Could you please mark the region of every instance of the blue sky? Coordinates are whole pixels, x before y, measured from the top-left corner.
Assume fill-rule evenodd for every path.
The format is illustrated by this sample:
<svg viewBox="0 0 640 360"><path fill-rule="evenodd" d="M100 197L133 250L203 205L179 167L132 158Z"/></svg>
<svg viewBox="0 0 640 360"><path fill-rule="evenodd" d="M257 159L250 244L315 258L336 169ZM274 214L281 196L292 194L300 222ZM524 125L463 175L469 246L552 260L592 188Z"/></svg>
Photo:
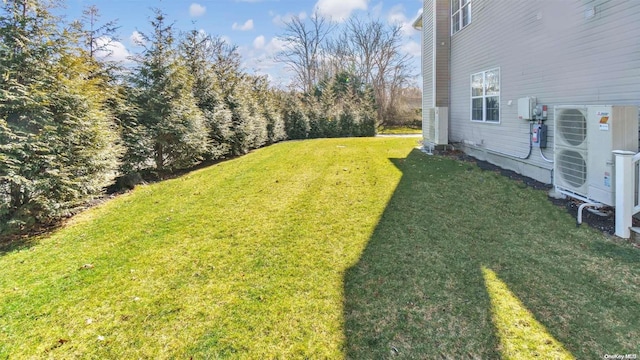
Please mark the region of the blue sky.
<svg viewBox="0 0 640 360"><path fill-rule="evenodd" d="M402 49L413 56L418 75L420 60L419 32L411 28L411 24L417 16L422 6L422 0L277 0L81 0L66 0L66 7L64 11L68 20L79 18L83 8L92 5L97 6L101 14L101 21L116 20L120 28L118 32L118 42L113 44L114 57L124 60L129 54L141 51L135 42L137 32L150 33L149 19L152 14L151 8L160 8L166 13L169 21L173 21L178 30L203 30L210 34L220 36L230 43L237 45L243 60L243 66L247 72L268 75L274 85L284 86L288 83L289 75L283 67L273 61L274 54L281 49L283 44L277 37L283 33L282 22L294 15L306 18L316 11L336 22L340 22L350 15L361 16L370 16L388 22L402 25L406 41Z"/></svg>

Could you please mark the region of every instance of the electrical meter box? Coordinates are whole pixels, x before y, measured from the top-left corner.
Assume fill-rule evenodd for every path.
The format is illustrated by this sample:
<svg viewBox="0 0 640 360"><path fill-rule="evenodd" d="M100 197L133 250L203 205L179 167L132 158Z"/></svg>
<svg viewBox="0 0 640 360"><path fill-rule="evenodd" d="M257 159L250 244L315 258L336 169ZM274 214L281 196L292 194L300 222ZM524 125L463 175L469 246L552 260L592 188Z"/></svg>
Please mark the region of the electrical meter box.
<svg viewBox="0 0 640 360"><path fill-rule="evenodd" d="M517 103L518 107L518 120L534 120L534 111L536 104L536 97L525 97L523 98L519 98Z"/></svg>
<svg viewBox="0 0 640 360"><path fill-rule="evenodd" d="M543 121L547 120L547 113L548 113L547 109L547 105L543 105L539 104L535 106L534 113L534 119L539 121Z"/></svg>

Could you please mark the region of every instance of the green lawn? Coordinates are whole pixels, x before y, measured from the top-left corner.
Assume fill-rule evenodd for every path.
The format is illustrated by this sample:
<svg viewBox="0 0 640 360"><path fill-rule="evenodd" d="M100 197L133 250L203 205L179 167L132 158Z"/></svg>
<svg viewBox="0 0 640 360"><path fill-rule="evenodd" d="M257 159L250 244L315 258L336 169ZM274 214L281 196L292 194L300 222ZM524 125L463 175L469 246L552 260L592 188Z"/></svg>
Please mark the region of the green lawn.
<svg viewBox="0 0 640 360"><path fill-rule="evenodd" d="M282 143L169 181L142 187L77 216L68 226L21 249L0 251L0 358L242 358L251 359L274 358L406 358L506 358L601 358L606 354L640 353L640 252L629 245L618 243L587 227L575 228L575 219L546 200L546 194L467 163L425 155L414 149L417 139L371 138L318 140Z"/></svg>
<svg viewBox="0 0 640 360"><path fill-rule="evenodd" d="M399 134L422 134L422 129L420 128L411 127L407 126L391 126L389 127L382 127L378 128L378 134L392 135Z"/></svg>

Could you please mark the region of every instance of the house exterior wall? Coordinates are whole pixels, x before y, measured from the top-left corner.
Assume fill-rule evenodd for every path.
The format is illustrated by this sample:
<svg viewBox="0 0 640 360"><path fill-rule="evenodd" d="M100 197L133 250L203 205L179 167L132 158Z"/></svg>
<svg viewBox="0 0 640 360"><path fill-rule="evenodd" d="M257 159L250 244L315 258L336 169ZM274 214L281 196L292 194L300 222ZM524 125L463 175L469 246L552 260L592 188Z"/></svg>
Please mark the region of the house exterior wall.
<svg viewBox="0 0 640 360"><path fill-rule="evenodd" d="M450 62L450 43L451 39L450 32L451 27L450 23L451 19L450 12L450 0L434 0L435 9L434 10L434 17L436 24L436 30L434 47L435 51L435 68L434 70L436 78L435 85L435 107L449 107L450 83L450 74L449 70Z"/></svg>
<svg viewBox="0 0 640 360"><path fill-rule="evenodd" d="M436 127L434 123L435 107L449 107L450 83L449 71L450 61L450 0L425 0L423 4L423 12L420 17L422 32L422 72L423 78L422 115L423 131L425 142L436 144L447 143L447 135L445 131L436 136ZM444 110L438 114L448 114ZM448 117L444 122L448 125Z"/></svg>
<svg viewBox="0 0 640 360"><path fill-rule="evenodd" d="M422 60L423 96L423 101L422 105L423 109L434 107L435 100L434 97L435 92L434 73L435 65L434 52L434 38L435 34L433 13L434 9L434 0L425 0L423 5L422 24ZM423 118L427 112L423 110Z"/></svg>
<svg viewBox="0 0 640 360"><path fill-rule="evenodd" d="M517 99L528 96L537 97L537 103L548 105L548 146L542 153L548 159L553 159L553 106L558 105L629 105L640 106L640 12L640 0L513 0L507 1L485 0L472 0L471 23L451 37L450 88L449 114L450 118L449 141L458 144L469 154L544 182L552 183L552 164L542 158L538 149L534 147L529 159L524 159L529 151L530 122L517 119ZM471 74L495 68L500 68L500 123L471 122Z"/></svg>
<svg viewBox="0 0 640 360"><path fill-rule="evenodd" d="M423 51L422 62L423 88L423 109L442 106L443 107L449 107L450 81L449 73L450 59L450 13L449 0L425 0L424 5L422 19L422 47Z"/></svg>

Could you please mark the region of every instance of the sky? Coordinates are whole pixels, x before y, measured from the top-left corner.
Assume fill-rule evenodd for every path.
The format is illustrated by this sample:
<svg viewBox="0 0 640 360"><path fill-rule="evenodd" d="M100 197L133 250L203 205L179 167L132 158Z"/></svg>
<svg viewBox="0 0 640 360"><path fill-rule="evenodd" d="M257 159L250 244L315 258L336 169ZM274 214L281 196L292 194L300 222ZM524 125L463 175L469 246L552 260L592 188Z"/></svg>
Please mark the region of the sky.
<svg viewBox="0 0 640 360"><path fill-rule="evenodd" d="M152 33L149 21L153 14L152 9L159 8L166 14L168 22L174 22L175 28L182 31L202 30L212 35L221 37L227 42L237 46L243 62L243 68L250 73L268 76L273 85L283 87L289 83L291 75L282 65L274 61L274 55L283 48L283 43L278 37L284 33L283 22L296 15L304 19L316 12L337 23L342 23L348 16L371 17L388 23L401 25L405 40L401 50L411 55L414 63L416 76L415 81L417 87L420 62L420 33L411 27L422 8L422 0L221 0L66 0L66 8L62 11L68 21L80 18L82 10L88 6L95 5L101 13L100 23L116 20L118 26L117 41L112 43L113 58L126 62L129 55L142 51L137 42L140 38L139 33Z"/></svg>

